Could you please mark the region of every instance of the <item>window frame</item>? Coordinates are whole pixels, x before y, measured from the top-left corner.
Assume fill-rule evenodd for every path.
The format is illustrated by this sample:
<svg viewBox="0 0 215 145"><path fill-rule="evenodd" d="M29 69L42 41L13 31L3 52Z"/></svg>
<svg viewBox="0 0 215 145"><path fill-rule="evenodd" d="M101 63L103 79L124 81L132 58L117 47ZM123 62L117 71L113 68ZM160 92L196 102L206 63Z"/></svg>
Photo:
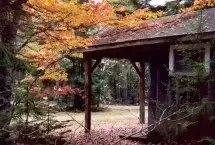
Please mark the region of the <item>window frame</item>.
<svg viewBox="0 0 215 145"><path fill-rule="evenodd" d="M205 48L204 55L204 67L206 71L207 76L210 72L210 53L211 45L208 43L201 43L199 44L186 44L174 45L170 45L169 52L169 75L171 76L175 74L178 75L189 76L193 76L197 75L193 72L188 72L184 71L180 72L175 71L175 57L174 50L175 50L180 47L185 47L190 48L188 47L193 48L191 47L200 48Z"/></svg>

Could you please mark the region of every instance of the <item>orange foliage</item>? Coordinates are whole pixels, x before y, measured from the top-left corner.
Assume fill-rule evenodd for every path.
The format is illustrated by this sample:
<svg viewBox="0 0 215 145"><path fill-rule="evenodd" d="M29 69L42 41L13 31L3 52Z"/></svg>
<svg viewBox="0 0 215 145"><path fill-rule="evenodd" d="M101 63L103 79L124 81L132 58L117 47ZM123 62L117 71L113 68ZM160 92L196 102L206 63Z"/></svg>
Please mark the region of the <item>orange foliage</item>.
<svg viewBox="0 0 215 145"><path fill-rule="evenodd" d="M207 8L211 8L215 6L215 0L195 0L194 3L194 5L190 7L185 9L181 9L180 12L190 12L198 10Z"/></svg>
<svg viewBox="0 0 215 145"><path fill-rule="evenodd" d="M24 56L35 66L40 69L45 69L50 63L59 61L63 56L70 55L70 50L75 48L82 47L86 47L93 43L91 42L97 38L94 36L89 36L85 37L77 35L76 33L83 33L83 34L87 32L87 28L97 24L99 22L105 21L113 18L112 14L112 9L110 5L106 3L102 3L97 5L89 4L80 4L73 2L66 3L55 0L29 0L28 4L23 6L25 10L31 15L31 21L25 21L23 25L32 25L33 23L34 30L37 34L35 37L36 41L28 45L25 49ZM57 63L51 65L53 74L50 75L50 68L49 72L45 72L45 76L42 77L42 79L48 79L46 78L57 80L58 76L62 76L61 73L64 72ZM61 70L56 73L58 71L53 71L54 70ZM65 80L65 77L62 79Z"/></svg>
<svg viewBox="0 0 215 145"><path fill-rule="evenodd" d="M119 12L120 13L126 10L126 8L122 7L114 9L111 5L105 2L96 4L92 3L84 4L80 4L75 1L65 2L58 0L29 0L27 4L23 6L25 11L31 15L31 20L23 23L27 25L33 26L34 30L33 31L38 33L35 37L36 40L31 47L26 47L24 56L35 66L42 69L46 68L50 63L57 61L63 56L70 55L71 49L78 48L87 48L97 37L94 35L88 35L91 31L95 29L100 23L99 28L102 24L107 25L112 25L125 28L132 27L152 27L142 20L153 19L164 16L163 11L153 12L148 9L140 9L133 12L132 14L119 16ZM61 67L57 64L52 64L52 68L47 70L45 77L42 78L47 79L52 79L59 80L58 76L66 71L59 68ZM208 7L213 7L215 4L215 0L195 0L194 6L185 11L186 12ZM52 70L56 73L52 76L48 75ZM54 70L60 70L58 75ZM64 75L63 81L66 79L66 75Z"/></svg>
<svg viewBox="0 0 215 145"><path fill-rule="evenodd" d="M89 32L94 29L99 25L96 24L102 24L115 25L119 27L130 27L137 26L142 20L159 17L163 15L162 12L155 13L151 12L147 9L137 11L130 15L123 17L118 17L114 8L108 3L101 3L95 4L91 3L85 4L80 4L74 1L68 2L64 2L57 0L29 0L27 4L23 6L25 11L31 15L31 20L23 22L25 26L26 25L33 25L34 31L38 33L35 37L36 40L33 44L33 46L29 45L25 48L24 56L35 66L40 69L45 69L49 64L53 62L57 62L62 57L70 54L71 49L78 48L87 48L97 37L93 35L85 35ZM52 69L47 69L42 79L52 79L59 80L58 78L63 71L57 63L51 65ZM57 75L55 70L60 70ZM54 72L54 74L50 75L50 72ZM66 76L62 79L65 80Z"/></svg>
<svg viewBox="0 0 215 145"><path fill-rule="evenodd" d="M214 7L215 5L215 0L195 0L194 3L194 10L196 10L204 8Z"/></svg>

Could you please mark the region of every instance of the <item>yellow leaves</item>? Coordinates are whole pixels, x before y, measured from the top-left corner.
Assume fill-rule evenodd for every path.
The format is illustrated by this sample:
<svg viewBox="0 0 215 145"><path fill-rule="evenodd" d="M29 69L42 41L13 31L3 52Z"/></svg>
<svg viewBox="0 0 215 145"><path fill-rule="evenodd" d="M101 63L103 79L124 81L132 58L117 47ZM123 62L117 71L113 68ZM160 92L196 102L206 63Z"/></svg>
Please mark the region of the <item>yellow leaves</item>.
<svg viewBox="0 0 215 145"><path fill-rule="evenodd" d="M126 9L126 7L124 6L120 6L122 7L115 8L115 12L117 13L121 13L125 11Z"/></svg>
<svg viewBox="0 0 215 145"><path fill-rule="evenodd" d="M75 34L74 30L65 30L67 31L63 31L59 33L58 32L58 37L60 37L65 40L70 40L75 38Z"/></svg>
<svg viewBox="0 0 215 145"><path fill-rule="evenodd" d="M43 0L43 2L44 6L49 7L51 7L55 5L56 3L57 5L57 1L55 0Z"/></svg>
<svg viewBox="0 0 215 145"><path fill-rule="evenodd" d="M32 22L29 24L33 24L36 32L38 31L42 31L36 35L37 46L33 48L25 48L24 55L28 61L38 68L45 70L45 75L40 79L66 80L67 76L65 70L62 70L58 64L54 64L48 69L44 69L53 62L54 62L60 58L67 55L75 57L83 57L82 54L70 54L71 49L78 48L86 48L91 45L98 38L95 36L91 36L87 35L83 36L77 33L78 30L83 35L88 33L89 28L96 28L100 24L113 25L119 27L135 27L143 24L143 20L151 19L156 18L163 16L163 12L161 11L155 13L150 11L149 9L138 10L131 14L124 17L117 17L116 12L122 12L126 10L126 7L121 7L115 10L110 4L105 2L96 4L91 3L85 4L78 4L77 1L72 0L69 2L64 2L60 0L29 0L28 3L32 6L24 5L25 11L32 15Z"/></svg>
<svg viewBox="0 0 215 145"><path fill-rule="evenodd" d="M59 0L30 0L29 3L37 7L42 11L44 16L45 16L46 21L53 22L57 22L59 26L60 25L66 26L69 27L77 27L85 25L85 26L90 25L94 25L98 23L99 22L104 21L108 19L113 18L114 11L111 5L107 3L102 3L94 4L90 3L86 4L79 4L75 1L66 2L62 2ZM30 11L32 10L27 10Z"/></svg>
<svg viewBox="0 0 215 145"><path fill-rule="evenodd" d="M164 16L164 12L162 11L158 11L156 12L152 12L148 13L148 18L153 19L157 18L162 17Z"/></svg>
<svg viewBox="0 0 215 145"><path fill-rule="evenodd" d="M144 10L138 9L140 10L136 10L132 15L132 17L135 17L139 19L145 19L143 20L147 19L148 15L147 11L149 10L147 9L142 9Z"/></svg>
<svg viewBox="0 0 215 145"><path fill-rule="evenodd" d="M194 6L200 6L204 7L209 6L214 6L215 0L195 0L194 2Z"/></svg>
<svg viewBox="0 0 215 145"><path fill-rule="evenodd" d="M215 0L195 0L194 3L194 5L192 9L195 10L197 10L210 7L214 7L215 5Z"/></svg>
<svg viewBox="0 0 215 145"><path fill-rule="evenodd" d="M96 4L91 3L85 4L78 4L76 0L72 0L68 2L64 2L61 0L29 0L28 3L32 6L24 5L24 9L32 16L32 22L29 24L34 26L35 31L43 31L35 36L37 41L37 46L33 46L34 49L30 48L26 48L24 55L33 65L39 68L44 69L51 63L66 55L77 57L83 57L82 54L70 54L71 49L78 48L86 48L92 44L98 38L94 36L89 37L78 35L77 32L78 31L82 34L86 34L89 28L94 28L102 24L102 26L113 25L120 28L123 27L123 29L132 27L143 28L147 28L151 26L146 20L158 18L164 16L164 11L153 12L148 9L140 9L135 11L131 14L126 15L126 7L119 7L114 9L109 3L103 2ZM46 70L44 77L41 79L67 80L67 75L65 70L60 70L60 65L54 64L50 69ZM187 10L180 10L182 11L197 10L202 8L213 7L215 6L215 0L195 0L194 6Z"/></svg>
<svg viewBox="0 0 215 145"><path fill-rule="evenodd" d="M54 68L50 68L45 70L45 74L41 77L39 78L42 80L48 80L63 81L67 81L68 79L68 75L65 70L66 69L58 69Z"/></svg>
<svg viewBox="0 0 215 145"><path fill-rule="evenodd" d="M68 10L68 8L70 8L76 4L76 1L73 0L73 1L65 3L66 2L61 2L61 0L29 0L28 3L34 5L32 6L36 6L50 12L67 12Z"/></svg>
<svg viewBox="0 0 215 145"><path fill-rule="evenodd" d="M83 58L83 54L81 53L74 53L70 55L73 57L76 58Z"/></svg>
<svg viewBox="0 0 215 145"><path fill-rule="evenodd" d="M46 79L58 81L66 81L68 80L66 70L61 67L58 62L58 61L61 57L62 56L56 53L57 52L56 50L54 51L51 49L48 48L52 45L48 46L46 46L46 47L34 50L27 48L26 47L24 55L26 59L27 58L30 63L36 67L41 70L45 70L45 74L39 78L42 80Z"/></svg>
<svg viewBox="0 0 215 145"><path fill-rule="evenodd" d="M86 27L96 26L100 23L111 25L127 27L132 27L141 25L143 20L160 17L163 16L163 12L160 11L156 13L152 12L148 9L138 10L133 13L122 18L117 18L116 11L124 11L125 7L118 8L118 10L114 9L110 4L105 2L96 4L89 3L87 4L79 4L74 1L67 2L63 2L59 0L29 0L29 4L33 6L28 8L28 5L25 5L25 10L32 14L33 25L40 30L37 31L43 31L36 36L38 43L39 48L33 50L31 49L26 49L24 56L34 65L41 68L45 68L51 62L55 61L61 57L66 55L70 55L71 49L78 48L86 48L92 44L98 38L94 36L88 37L90 36L85 37L77 35L76 32L77 30L81 33L85 34L87 31Z"/></svg>
<svg viewBox="0 0 215 145"><path fill-rule="evenodd" d="M125 27L140 27L140 25L142 25L144 21L145 20L158 18L164 16L164 12L163 11L153 12L146 8L147 9L139 9L135 11L131 14L125 16L125 17L115 20L110 21L109 24Z"/></svg>
<svg viewBox="0 0 215 145"><path fill-rule="evenodd" d="M44 68L50 64L51 63L57 60L60 56L54 51L49 48L49 46L43 48L43 47L35 49L30 48L26 48L23 55L24 55L25 58L33 65L39 68ZM45 44L48 45L50 44Z"/></svg>
<svg viewBox="0 0 215 145"><path fill-rule="evenodd" d="M145 20L146 19L154 19L160 17L161 17L165 14L164 13L163 11L154 12L150 11L147 7L146 9L140 9L135 11L132 15L137 18Z"/></svg>
<svg viewBox="0 0 215 145"><path fill-rule="evenodd" d="M194 3L194 5L188 8L183 8L178 11L181 13L187 13L195 11L202 9L207 8L215 7L215 0L195 0Z"/></svg>

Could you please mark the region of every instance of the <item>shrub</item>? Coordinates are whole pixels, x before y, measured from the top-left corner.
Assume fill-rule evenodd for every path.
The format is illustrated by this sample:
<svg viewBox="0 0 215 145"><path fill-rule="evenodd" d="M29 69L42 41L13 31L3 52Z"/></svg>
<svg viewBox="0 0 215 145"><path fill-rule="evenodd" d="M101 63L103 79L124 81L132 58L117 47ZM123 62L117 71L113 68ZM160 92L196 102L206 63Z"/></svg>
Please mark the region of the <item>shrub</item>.
<svg viewBox="0 0 215 145"><path fill-rule="evenodd" d="M58 97L56 99L58 104L61 109L66 110L75 109L82 110L84 106L83 91L82 91L78 88L73 88L69 86L64 86L66 87L62 87L57 90Z"/></svg>

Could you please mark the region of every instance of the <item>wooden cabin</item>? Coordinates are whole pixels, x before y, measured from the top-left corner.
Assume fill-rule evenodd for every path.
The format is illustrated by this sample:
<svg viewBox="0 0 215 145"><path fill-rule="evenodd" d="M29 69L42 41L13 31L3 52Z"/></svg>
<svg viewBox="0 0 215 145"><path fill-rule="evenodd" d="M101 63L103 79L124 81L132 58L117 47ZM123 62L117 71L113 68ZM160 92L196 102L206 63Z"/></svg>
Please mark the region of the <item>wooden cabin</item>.
<svg viewBox="0 0 215 145"><path fill-rule="evenodd" d="M145 123L144 117L145 115L145 63L150 64L150 74L151 80L150 84L149 104L149 110L148 121L149 125L159 120L159 114L156 113L156 104L150 100L155 100L158 102L162 103L164 108L169 106L176 95L170 94L168 91L169 86L171 86L171 78L173 74L184 75L195 75L188 69L183 69L183 66L177 63L181 58L176 51L176 46L192 48L197 47L203 49L202 62L204 65L206 72L210 72L214 69L210 62L214 57L212 42L215 37L215 8L211 8L190 13L174 15L151 20L144 21L151 27L145 27L131 28L120 30L114 28L105 30L100 36L100 39L95 42L93 46L91 46L87 49L80 49L74 50L74 52L83 53L85 61L85 81L86 95L85 122L86 132L90 131L91 123L91 115L92 85L91 74L103 57L104 58L128 59L133 65L140 77L140 122ZM206 95L213 92L215 86L211 83L207 88ZM97 60L93 65L91 60Z"/></svg>

